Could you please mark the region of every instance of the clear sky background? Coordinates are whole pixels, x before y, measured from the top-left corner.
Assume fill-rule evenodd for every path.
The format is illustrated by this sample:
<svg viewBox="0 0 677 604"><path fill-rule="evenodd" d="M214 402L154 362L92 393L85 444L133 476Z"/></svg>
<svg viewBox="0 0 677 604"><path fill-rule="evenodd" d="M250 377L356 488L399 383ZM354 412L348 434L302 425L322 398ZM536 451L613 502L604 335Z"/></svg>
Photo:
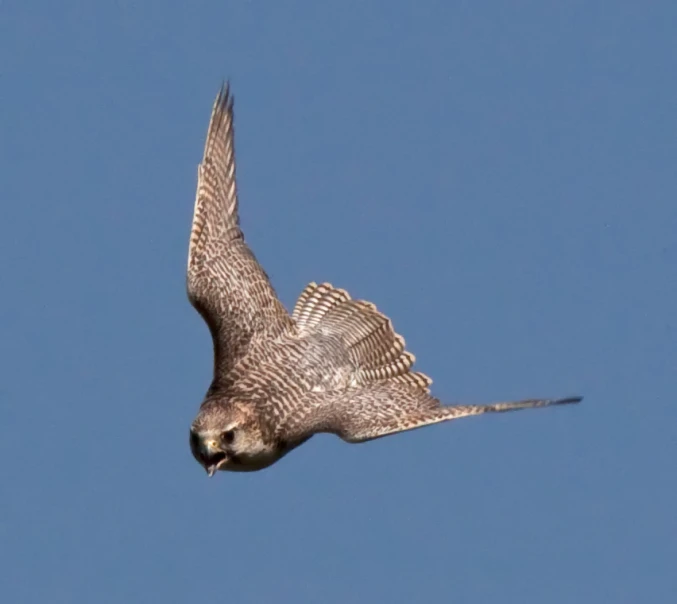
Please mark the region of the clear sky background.
<svg viewBox="0 0 677 604"><path fill-rule="evenodd" d="M268 602L659 603L673 602L677 591L677 91L677 5L673 2L410 2L134 1L100 2L0 2L0 456L0 594L4 603ZM483 402L539 396L586 395L580 406L462 420L358 446L320 435L265 472L208 478L188 451L188 429L211 377L211 343L206 326L185 298L185 265L197 170L214 95L226 77L234 86L241 213L246 236L288 308L307 282L326 280L376 304L392 318L444 402Z"/></svg>

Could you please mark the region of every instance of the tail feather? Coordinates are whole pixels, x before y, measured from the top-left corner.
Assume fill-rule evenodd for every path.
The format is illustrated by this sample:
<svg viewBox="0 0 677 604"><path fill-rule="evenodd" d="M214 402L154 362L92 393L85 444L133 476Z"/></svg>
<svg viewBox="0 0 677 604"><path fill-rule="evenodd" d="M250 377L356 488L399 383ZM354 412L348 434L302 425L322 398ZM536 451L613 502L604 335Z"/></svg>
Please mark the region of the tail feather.
<svg viewBox="0 0 677 604"><path fill-rule="evenodd" d="M414 355L405 350L405 339L395 332L391 320L378 310L374 304L363 300L353 300L345 290L335 288L329 283L320 284L310 283L300 295L292 314L300 334L321 333L340 337L346 346L351 359L358 369L356 376L356 385L393 380L415 386L427 392L432 380L424 374L409 372L415 360Z"/></svg>
<svg viewBox="0 0 677 604"><path fill-rule="evenodd" d="M349 294L343 290L337 288L333 288L330 284L323 284L319 285L314 282L310 282L300 295L295 305L292 315L293 320L296 322L299 332L304 333L313 333L322 319L332 308L350 299Z"/></svg>
<svg viewBox="0 0 677 604"><path fill-rule="evenodd" d="M411 386L414 386L420 390L428 394L430 391L430 386L432 382L431 378L425 374L420 372L406 372L391 378L383 378L395 382Z"/></svg>

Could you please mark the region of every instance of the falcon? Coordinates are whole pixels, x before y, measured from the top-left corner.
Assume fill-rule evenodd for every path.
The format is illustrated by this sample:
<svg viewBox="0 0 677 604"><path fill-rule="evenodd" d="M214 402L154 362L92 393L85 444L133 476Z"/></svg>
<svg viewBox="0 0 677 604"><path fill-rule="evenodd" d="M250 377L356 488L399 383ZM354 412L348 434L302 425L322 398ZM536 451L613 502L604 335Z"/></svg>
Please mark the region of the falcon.
<svg viewBox="0 0 677 604"><path fill-rule="evenodd" d="M350 443L359 443L438 423L476 415L581 402L582 398L536 399L478 405L443 406L430 392L431 378L412 368L415 358L405 347L404 338L396 333L390 320L370 302L353 299L347 292L328 283L310 283L300 295L291 314L281 304L267 276L244 239L239 219L234 140L233 96L225 83L216 97L208 127L204 155L198 169L198 180L188 255L187 286L189 300L208 325L213 341L214 377L190 429L190 446L193 455L210 476L219 471L256 471L268 467L317 433L331 433Z"/></svg>

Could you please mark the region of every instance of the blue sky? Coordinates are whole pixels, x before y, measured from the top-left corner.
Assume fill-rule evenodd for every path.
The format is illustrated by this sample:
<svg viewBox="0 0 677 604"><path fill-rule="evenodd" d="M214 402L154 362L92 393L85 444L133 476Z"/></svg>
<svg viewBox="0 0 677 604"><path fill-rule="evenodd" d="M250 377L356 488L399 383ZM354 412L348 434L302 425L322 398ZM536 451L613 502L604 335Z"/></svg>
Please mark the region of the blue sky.
<svg viewBox="0 0 677 604"><path fill-rule="evenodd" d="M207 602L535 602L672 602L677 588L677 396L677 120L677 51L674 42L677 8L673 2L268 2L23 2L0 2L0 252L4 289L0 304L0 447L3 488L0 497L0 567L3 601L66 603ZM483 402L539 396L586 395L582 406L461 420L358 446L321 435L264 472L209 478L190 456L187 430L211 377L211 344L207 329L185 296L185 263L197 168L214 95L225 77L231 79L236 99L236 138L242 222L248 239L288 308L308 281L330 281L387 312L444 402Z"/></svg>

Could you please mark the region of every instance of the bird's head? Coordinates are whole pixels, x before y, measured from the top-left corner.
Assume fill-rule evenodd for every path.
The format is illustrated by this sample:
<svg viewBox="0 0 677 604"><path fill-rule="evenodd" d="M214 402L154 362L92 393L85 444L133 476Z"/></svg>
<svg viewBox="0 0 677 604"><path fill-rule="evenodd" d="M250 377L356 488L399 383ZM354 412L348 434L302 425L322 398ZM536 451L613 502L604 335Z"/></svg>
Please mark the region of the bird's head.
<svg viewBox="0 0 677 604"><path fill-rule="evenodd" d="M250 406L227 400L214 399L204 402L190 429L190 446L194 457L212 477L217 470L244 471L252 469L258 458L266 453L267 448L264 444L259 423Z"/></svg>

